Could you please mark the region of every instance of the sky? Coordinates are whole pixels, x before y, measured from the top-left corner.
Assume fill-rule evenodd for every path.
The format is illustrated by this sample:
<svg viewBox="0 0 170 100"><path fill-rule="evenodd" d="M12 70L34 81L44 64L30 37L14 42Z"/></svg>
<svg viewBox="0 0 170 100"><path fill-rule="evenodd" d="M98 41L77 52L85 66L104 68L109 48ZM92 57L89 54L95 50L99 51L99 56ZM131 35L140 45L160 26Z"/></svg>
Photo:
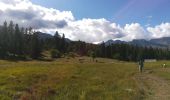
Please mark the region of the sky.
<svg viewBox="0 0 170 100"><path fill-rule="evenodd" d="M134 39L148 39L164 37L170 37L170 12L169 14L170 6L170 0L0 0L0 24L2 25L5 20L9 22L11 20L23 27L33 27L35 30L45 32L50 34L54 34L58 30L60 34L64 33L66 37L72 40L80 40L85 41L91 43L95 43L112 39L115 40L119 40L130 41Z"/></svg>
<svg viewBox="0 0 170 100"><path fill-rule="evenodd" d="M154 25L159 24L163 21L169 21L170 19L170 13L168 13L168 11L170 8L170 1L168 0L31 0L33 3L45 6L46 7L50 7L61 10L62 11L71 11L74 15L76 19L88 18L97 19L101 18L105 18L111 21L116 22L122 25L133 22L137 22L145 26L145 25L149 24ZM151 16L153 20L149 20L151 19Z"/></svg>

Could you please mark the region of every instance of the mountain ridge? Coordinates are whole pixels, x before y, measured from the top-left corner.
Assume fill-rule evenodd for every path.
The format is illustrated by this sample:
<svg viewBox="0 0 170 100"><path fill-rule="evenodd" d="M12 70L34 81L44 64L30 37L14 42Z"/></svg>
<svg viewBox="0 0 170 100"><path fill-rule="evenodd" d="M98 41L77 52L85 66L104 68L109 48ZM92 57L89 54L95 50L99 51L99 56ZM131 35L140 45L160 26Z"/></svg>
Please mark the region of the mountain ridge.
<svg viewBox="0 0 170 100"><path fill-rule="evenodd" d="M128 42L119 40L109 40L105 42L105 44L106 46L112 44L118 44L116 43L120 44L123 43L127 44L140 46L145 47L149 47L164 48L169 48L170 46L170 37L163 37L161 38L157 38L148 40L142 39L135 39L133 40Z"/></svg>
<svg viewBox="0 0 170 100"><path fill-rule="evenodd" d="M132 41L128 41L127 43L127 41L115 40L111 40L111 39L105 42L104 42L106 46L110 45L111 44L127 44L140 46L144 47L148 47L163 48L169 48L170 46L170 37L163 37L161 38L156 38L148 40L144 39L133 39ZM40 39L44 39L42 40L49 38L53 38L53 35L52 35L48 33L38 32L39 34ZM73 41L68 38L66 38L67 43L68 42L70 42ZM102 43L97 43L100 44Z"/></svg>

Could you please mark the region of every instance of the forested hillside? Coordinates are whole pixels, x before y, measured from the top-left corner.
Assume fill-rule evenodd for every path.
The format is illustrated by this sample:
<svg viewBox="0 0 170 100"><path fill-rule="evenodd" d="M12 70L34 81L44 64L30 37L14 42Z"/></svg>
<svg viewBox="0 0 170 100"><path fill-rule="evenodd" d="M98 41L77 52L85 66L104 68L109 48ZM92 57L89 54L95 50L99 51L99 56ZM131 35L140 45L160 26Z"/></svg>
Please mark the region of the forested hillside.
<svg viewBox="0 0 170 100"><path fill-rule="evenodd" d="M71 55L74 56L75 54L81 56L91 56L94 58L99 57L116 59L121 60L132 61L136 61L140 59L170 59L170 53L168 49L155 48L151 47L143 47L136 45L132 45L128 44L121 42L123 43L107 44L106 46L104 42L100 44L96 45L91 43L87 43L80 41L72 41L68 39L66 39L64 34L61 36L59 32L57 30L54 36L52 36L48 34L43 33L34 31L34 29L30 27L31 28L25 28L21 27L20 28L18 24L15 24L11 21L10 23L4 22L3 26L0 29L0 58L3 59L33 59L42 59L43 57L42 52L46 51L50 51L51 53L51 57L53 58L57 58L62 57L67 55Z"/></svg>

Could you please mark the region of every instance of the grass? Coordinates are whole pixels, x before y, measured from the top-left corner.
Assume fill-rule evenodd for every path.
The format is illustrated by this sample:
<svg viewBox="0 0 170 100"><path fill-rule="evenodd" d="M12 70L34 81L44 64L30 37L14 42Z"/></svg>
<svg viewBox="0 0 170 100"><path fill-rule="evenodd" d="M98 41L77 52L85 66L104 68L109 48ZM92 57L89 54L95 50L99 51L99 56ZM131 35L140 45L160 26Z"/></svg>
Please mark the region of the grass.
<svg viewBox="0 0 170 100"><path fill-rule="evenodd" d="M72 59L68 59L64 58L49 62L41 61L21 61L17 62L5 61L1 60L0 63L0 100L9 100L13 99L30 100L139 100L144 98L144 91L140 90L134 76L138 71L137 64L130 62L123 62L114 60L106 59L98 59L98 62L92 62L91 58L84 57L85 61L79 63L78 58ZM155 67L155 68L159 68L159 64L163 62L157 63L146 63L147 68L151 68ZM155 69L155 73L157 74L156 69ZM164 76L168 76L169 78L168 74Z"/></svg>
<svg viewBox="0 0 170 100"><path fill-rule="evenodd" d="M152 69L153 70L153 74L157 75L157 76L167 80L168 81L170 81L170 61L159 61L155 63L147 63L146 65L148 69ZM162 68L162 64L166 64L166 68Z"/></svg>

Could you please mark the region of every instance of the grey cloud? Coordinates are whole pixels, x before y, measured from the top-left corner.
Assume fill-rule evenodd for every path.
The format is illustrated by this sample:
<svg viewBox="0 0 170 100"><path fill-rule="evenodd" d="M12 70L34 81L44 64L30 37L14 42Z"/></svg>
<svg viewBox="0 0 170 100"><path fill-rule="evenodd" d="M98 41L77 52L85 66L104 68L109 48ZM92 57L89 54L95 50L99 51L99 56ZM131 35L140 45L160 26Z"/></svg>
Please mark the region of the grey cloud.
<svg viewBox="0 0 170 100"><path fill-rule="evenodd" d="M4 12L9 16L16 17L14 18L25 20L31 20L38 15L35 14L37 13L27 10L22 10L24 11L19 10L15 10L9 9Z"/></svg>
<svg viewBox="0 0 170 100"><path fill-rule="evenodd" d="M65 20L61 20L61 21L56 22L56 26L59 28L63 28L68 25L66 21Z"/></svg>
<svg viewBox="0 0 170 100"><path fill-rule="evenodd" d="M0 16L4 13L2 12L4 11L0 10Z"/></svg>
<svg viewBox="0 0 170 100"><path fill-rule="evenodd" d="M19 3L19 1L11 0L0 0L0 2L2 2L8 4L17 5L15 4Z"/></svg>
<svg viewBox="0 0 170 100"><path fill-rule="evenodd" d="M2 23L6 20L7 21L13 20L16 24L17 23L22 26L27 27L32 27L36 29L47 28L52 29L56 28L61 29L67 26L68 25L68 21L74 17L71 15L73 14L68 11L62 11L64 12L58 11L60 10L46 8L38 5L33 4L28 0L0 0L0 2L5 4L6 5L11 5L14 7L12 8L11 8L7 6L8 8L4 9L6 10L0 8L0 24L4 24ZM22 4L22 2L25 6L25 9L21 9L19 3ZM29 5L27 5L25 4L29 3ZM49 19L48 17L49 15Z"/></svg>
<svg viewBox="0 0 170 100"><path fill-rule="evenodd" d="M28 22L27 23L27 27L30 26L36 29L47 28L60 28L60 29L65 27L67 24L67 22L65 21L57 21L57 22L46 20L38 19L34 19Z"/></svg>
<svg viewBox="0 0 170 100"><path fill-rule="evenodd" d="M121 32L116 32L118 33L114 33L111 35L115 38L121 38L127 36L125 34Z"/></svg>
<svg viewBox="0 0 170 100"><path fill-rule="evenodd" d="M47 24L46 21L39 19L34 19L32 20L26 23L29 23L26 25L28 25L36 29L44 28L48 28L49 26L48 22Z"/></svg>
<svg viewBox="0 0 170 100"><path fill-rule="evenodd" d="M112 37L116 38L120 38L126 36L124 33L125 32L121 32L123 31L117 27L115 28L112 27L107 25L108 26L105 26L103 30L108 33L111 33Z"/></svg>
<svg viewBox="0 0 170 100"><path fill-rule="evenodd" d="M1 23L6 20L7 21L12 20L16 21L14 22L17 23L25 27L32 27L36 29L45 28L59 28L59 29L63 28L68 25L67 21L63 20L52 21L43 19L42 16L43 18L44 14L38 14L41 12L34 11L34 10L30 8L31 9L25 10L16 10L8 9L4 11L0 10L0 17L1 17L0 21Z"/></svg>

